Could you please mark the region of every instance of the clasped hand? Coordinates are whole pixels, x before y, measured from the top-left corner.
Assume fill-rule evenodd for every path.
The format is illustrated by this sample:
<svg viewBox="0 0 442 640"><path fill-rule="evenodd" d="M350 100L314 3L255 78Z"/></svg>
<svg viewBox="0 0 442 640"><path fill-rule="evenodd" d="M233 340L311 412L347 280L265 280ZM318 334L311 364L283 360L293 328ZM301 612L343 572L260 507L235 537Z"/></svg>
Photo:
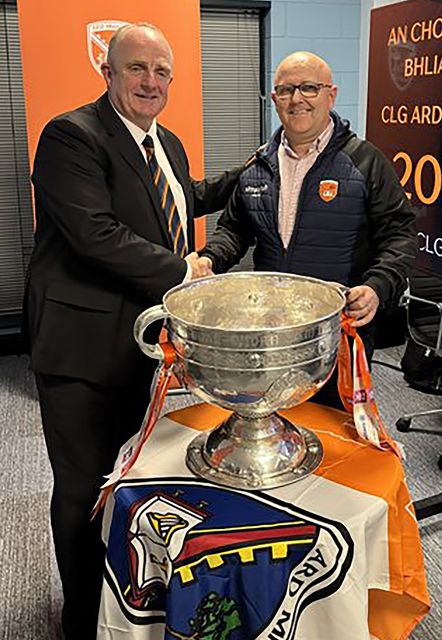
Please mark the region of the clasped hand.
<svg viewBox="0 0 442 640"><path fill-rule="evenodd" d="M186 262L190 265L192 274L191 275L191 280L195 279L214 275L212 269L212 262L209 258L205 257L200 257L196 252L192 252L185 257Z"/></svg>

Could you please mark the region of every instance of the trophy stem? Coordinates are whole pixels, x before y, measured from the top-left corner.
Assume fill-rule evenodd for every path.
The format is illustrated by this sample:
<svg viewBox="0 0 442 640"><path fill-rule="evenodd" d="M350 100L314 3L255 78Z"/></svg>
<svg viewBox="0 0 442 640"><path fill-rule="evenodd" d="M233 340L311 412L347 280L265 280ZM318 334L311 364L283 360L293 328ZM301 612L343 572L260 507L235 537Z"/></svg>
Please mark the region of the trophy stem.
<svg viewBox="0 0 442 640"><path fill-rule="evenodd" d="M254 418L235 413L209 433L203 433L196 437L189 446L187 452L187 463L190 469L198 475L224 485L246 489L263 489L276 487L291 483L309 474L317 468L322 458L322 445L314 433L302 427L296 426L275 413Z"/></svg>

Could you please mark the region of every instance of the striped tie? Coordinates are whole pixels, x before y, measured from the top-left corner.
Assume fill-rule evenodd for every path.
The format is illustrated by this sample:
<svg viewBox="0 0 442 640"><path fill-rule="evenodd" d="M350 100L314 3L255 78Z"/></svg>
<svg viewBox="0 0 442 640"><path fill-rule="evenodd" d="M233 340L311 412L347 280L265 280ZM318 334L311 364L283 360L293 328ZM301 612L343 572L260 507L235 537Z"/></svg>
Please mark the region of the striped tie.
<svg viewBox="0 0 442 640"><path fill-rule="evenodd" d="M165 215L168 229L172 241L174 253L178 254L180 257L184 257L188 251L180 217L168 182L164 173L160 167L155 156L153 138L147 134L142 143L146 151L148 165L152 176L153 182L159 194L161 206Z"/></svg>

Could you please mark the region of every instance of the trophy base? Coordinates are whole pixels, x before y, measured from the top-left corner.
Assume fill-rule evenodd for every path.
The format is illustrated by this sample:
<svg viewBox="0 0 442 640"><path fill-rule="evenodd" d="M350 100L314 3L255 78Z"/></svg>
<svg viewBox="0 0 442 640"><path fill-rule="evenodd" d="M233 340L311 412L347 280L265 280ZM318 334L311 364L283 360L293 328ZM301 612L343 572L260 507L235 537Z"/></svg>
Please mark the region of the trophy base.
<svg viewBox="0 0 442 640"><path fill-rule="evenodd" d="M251 418L234 414L212 431L198 435L190 444L187 450L186 463L190 470L197 475L221 485L248 490L257 490L275 488L295 482L312 473L319 465L324 454L319 438L310 430L294 425L281 416L274 413L269 416L257 418Z"/></svg>

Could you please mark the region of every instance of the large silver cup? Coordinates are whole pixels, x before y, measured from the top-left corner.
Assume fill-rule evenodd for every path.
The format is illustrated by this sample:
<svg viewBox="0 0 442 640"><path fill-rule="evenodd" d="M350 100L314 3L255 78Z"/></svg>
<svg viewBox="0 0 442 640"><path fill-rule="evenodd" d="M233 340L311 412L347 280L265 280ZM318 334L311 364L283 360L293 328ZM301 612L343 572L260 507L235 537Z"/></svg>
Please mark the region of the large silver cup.
<svg viewBox="0 0 442 640"><path fill-rule="evenodd" d="M165 319L168 335L176 354L174 371L182 384L201 399L234 412L232 416L210 432L197 436L187 450L187 464L194 473L221 484L248 489L277 487L297 480L312 472L320 463L322 456L321 443L314 433L290 422L274 412L302 403L316 393L329 378L335 365L340 335L340 315L345 303L344 293L338 286L315 279L289 274L258 272L241 272L205 278L177 286L166 293L162 303L143 312L135 321L134 336L143 352L153 358L162 359L162 351L158 345L146 344L143 337L145 329L155 321Z"/></svg>

